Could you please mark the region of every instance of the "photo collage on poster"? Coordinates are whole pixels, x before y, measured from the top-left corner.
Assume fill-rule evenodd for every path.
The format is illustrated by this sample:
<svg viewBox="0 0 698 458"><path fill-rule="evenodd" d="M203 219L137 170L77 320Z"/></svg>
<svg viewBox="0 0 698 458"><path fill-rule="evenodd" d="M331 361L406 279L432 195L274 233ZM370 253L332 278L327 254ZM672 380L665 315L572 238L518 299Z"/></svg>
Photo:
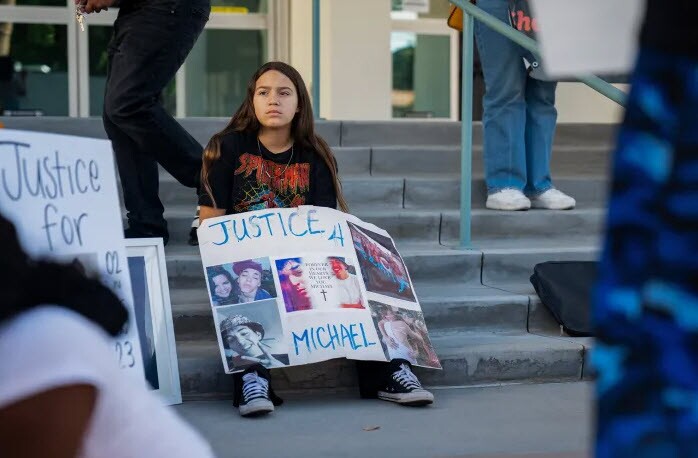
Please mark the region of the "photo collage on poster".
<svg viewBox="0 0 698 458"><path fill-rule="evenodd" d="M235 372L255 364L260 363L266 367L282 367L289 364L288 355L284 343L284 335L276 300L277 292L269 258L260 258L240 261L206 268L209 291L214 310L214 319L221 343L224 349L227 372Z"/></svg>
<svg viewBox="0 0 698 458"><path fill-rule="evenodd" d="M391 239L350 222L346 222L349 226L356 255L363 275L364 285L369 295L369 309L384 352L387 360L399 358L420 366L440 368L439 360L431 344L423 314L418 304L408 272L403 260Z"/></svg>
<svg viewBox="0 0 698 458"><path fill-rule="evenodd" d="M301 257L272 259L262 258L241 261L206 268L210 296L214 311L216 328L226 355L227 372L236 372L257 363L269 368L289 366L288 350L284 343L284 315L305 311L328 312L350 309L366 311L367 304L356 267L352 261L343 256L311 254Z"/></svg>
<svg viewBox="0 0 698 458"><path fill-rule="evenodd" d="M237 372L257 363L272 368L317 362L340 357L371 360L405 359L416 365L435 368L441 367L431 344L422 312L406 267L391 238L361 225L344 220L342 224L346 242L332 250L326 244L320 249L301 249L295 254L283 246L279 255L246 259L218 265L225 257L217 254L216 261L205 268L216 329L226 372ZM269 252L269 247L255 246L249 241L250 247L236 252L240 257Z"/></svg>

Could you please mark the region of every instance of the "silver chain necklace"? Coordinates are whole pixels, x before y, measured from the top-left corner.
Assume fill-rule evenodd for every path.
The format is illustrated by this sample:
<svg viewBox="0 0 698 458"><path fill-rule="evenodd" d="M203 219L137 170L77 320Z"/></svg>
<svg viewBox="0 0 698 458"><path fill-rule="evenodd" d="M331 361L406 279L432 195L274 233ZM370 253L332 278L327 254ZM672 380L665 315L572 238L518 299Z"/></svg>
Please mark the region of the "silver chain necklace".
<svg viewBox="0 0 698 458"><path fill-rule="evenodd" d="M287 163L284 169L279 175L273 178L279 179L283 182L283 178L292 160L294 152L294 145L292 143L291 154ZM263 160L261 165L262 169L265 173L271 180L272 177L268 170L264 166L264 162ZM257 139L259 155L263 158L261 147L261 143L258 137Z"/></svg>

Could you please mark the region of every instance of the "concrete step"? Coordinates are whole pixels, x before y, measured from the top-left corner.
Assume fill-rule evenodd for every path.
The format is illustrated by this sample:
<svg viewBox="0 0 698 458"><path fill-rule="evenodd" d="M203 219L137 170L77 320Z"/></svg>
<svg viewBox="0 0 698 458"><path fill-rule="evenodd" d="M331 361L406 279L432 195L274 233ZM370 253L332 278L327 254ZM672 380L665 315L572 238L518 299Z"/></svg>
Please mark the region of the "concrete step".
<svg viewBox="0 0 698 458"><path fill-rule="evenodd" d="M417 283L415 287L429 330L457 329L462 331L521 332L526 330L528 318L529 296L507 293L498 289L478 286L431 283ZM205 289L176 289L171 292L172 302L172 312L177 340L194 340L215 334L208 294Z"/></svg>
<svg viewBox="0 0 698 458"><path fill-rule="evenodd" d="M592 236L600 233L603 228L605 210L590 208L564 211L532 210L525 212L510 212L476 209L472 211L471 229L473 238L513 237L520 238L545 238L553 236ZM351 213L367 222L372 223L386 230L397 241L415 243L448 243L459 238L460 214L455 210L444 211L419 209L369 208L358 208ZM195 211L194 206L181 205L168 207L165 212L170 234L170 244L185 244Z"/></svg>
<svg viewBox="0 0 698 458"><path fill-rule="evenodd" d="M107 139L101 117L78 118L45 116L37 117L6 117L0 116L0 121L9 129L36 131ZM231 118L211 117L189 117L187 118L178 118L177 121L202 145L206 145L212 135L224 129ZM317 121L316 126L316 132L326 140L330 146L339 146L341 134L341 121Z"/></svg>
<svg viewBox="0 0 698 458"><path fill-rule="evenodd" d="M567 239L582 236L589 237L599 235L603 229L606 211L596 208L576 209L564 211L556 211L535 209L524 212L511 212L476 209L472 211L471 230L473 239L502 239L507 240L534 239L557 239L561 243ZM440 240L442 244L449 244L459 240L460 222L460 214L456 211L444 211L442 215L440 231Z"/></svg>
<svg viewBox="0 0 698 458"><path fill-rule="evenodd" d="M330 146L365 146L402 145L459 145L461 138L461 123L456 121L438 120L393 120L389 121L316 121L316 132L325 139ZM99 138L106 138L101 118L39 117L0 117L0 121L9 129L29 130ZM557 124L554 146L577 145L613 145L616 125L606 124ZM196 140L205 145L213 134L222 130L230 118L200 118L190 117L177 120ZM473 122L473 144L482 144L482 122Z"/></svg>
<svg viewBox="0 0 698 458"><path fill-rule="evenodd" d="M421 145L459 145L461 138L461 123L456 121L434 120L394 120L390 121L341 121L341 146ZM613 144L616 125L604 124L558 124L554 141L554 146L587 144L602 145L609 145ZM473 122L473 144L482 144L482 122Z"/></svg>
<svg viewBox="0 0 698 458"><path fill-rule="evenodd" d="M374 178L367 175L347 175L342 180L343 191L351 209L368 208L389 208L398 209L403 207L405 180L400 177L386 177ZM161 178L159 195L161 200L166 208L184 205L194 206L196 202L195 191L184 187L168 175L164 174Z"/></svg>
<svg viewBox="0 0 698 458"><path fill-rule="evenodd" d="M405 175L404 208L411 209L436 208L446 210L459 209L460 201L460 185L461 181L459 175L451 176L443 174L437 177ZM607 201L608 180L603 175L597 176L557 176L554 181L555 187L577 199L577 208L605 208ZM484 178L476 175L471 182L472 208L484 208L487 197L487 191ZM373 178L378 179L378 175Z"/></svg>
<svg viewBox="0 0 698 458"><path fill-rule="evenodd" d="M482 248L483 257L482 272L482 285L503 289L510 285L529 285L529 279L533 272L533 267L540 262L551 261L585 261L598 259L601 250L597 244L591 244L587 246L575 246L562 243L558 247L544 248L527 246L526 242L522 242L519 248Z"/></svg>
<svg viewBox="0 0 698 458"><path fill-rule="evenodd" d="M429 245L409 244L404 243L397 245L414 282L429 281L436 279L442 283L454 282L459 285L480 285L481 266L482 256L480 251L451 249L434 244ZM166 251L167 269L171 289L188 288L198 288L205 291L207 286L204 277L203 268L199 254L198 247L180 246L167 246Z"/></svg>
<svg viewBox="0 0 698 458"><path fill-rule="evenodd" d="M595 260L599 254L599 244L592 239L561 238L547 240L519 238L506 244L473 241L481 248L471 249L462 249L431 244L397 243L398 248L405 262L414 283L453 283L459 286L467 285L476 286L482 285L495 288L510 284L527 285L535 264L546 261L569 260ZM166 250L167 266L171 288L206 288L201 260L197 247L181 246L168 246Z"/></svg>
<svg viewBox="0 0 698 458"><path fill-rule="evenodd" d="M417 174L447 174L460 173L461 167L461 150L459 144L442 146L436 145L405 144L400 143L386 146L374 145L371 149L371 171L373 175L405 176ZM565 175L602 176L608 175L611 146L604 144L592 144L583 143L577 144L555 146L552 154L551 165L552 178ZM484 170L482 148L480 144L474 145L471 169L474 175L484 175Z"/></svg>
<svg viewBox="0 0 698 458"><path fill-rule="evenodd" d="M465 332L430 332L431 341L442 363L443 370L415 368L420 380L427 386L459 386L495 382L518 381L562 381L580 380L582 376L585 345L566 339L559 339L528 334L469 333ZM232 396L232 377L224 373L220 355L213 334L211 340L178 341L177 348L182 391L184 399L227 398ZM344 359L338 359L327 362L272 371L274 387L279 390L327 390L350 389L356 387L354 362Z"/></svg>
<svg viewBox="0 0 698 458"><path fill-rule="evenodd" d="M361 174L347 174L342 177L342 182L344 194L352 210L377 208L436 209L451 210L459 208L460 198L460 176L451 174L446 174L427 176L416 174L406 174L405 177ZM573 196L577 201L577 208L603 208L606 204L608 180L600 176L575 177L562 176L555 179L555 187ZM181 205L195 205L196 197L193 190L183 187L168 174L162 173L160 185L160 197L166 208ZM484 178L474 176L471 186L472 208L484 208L487 194Z"/></svg>

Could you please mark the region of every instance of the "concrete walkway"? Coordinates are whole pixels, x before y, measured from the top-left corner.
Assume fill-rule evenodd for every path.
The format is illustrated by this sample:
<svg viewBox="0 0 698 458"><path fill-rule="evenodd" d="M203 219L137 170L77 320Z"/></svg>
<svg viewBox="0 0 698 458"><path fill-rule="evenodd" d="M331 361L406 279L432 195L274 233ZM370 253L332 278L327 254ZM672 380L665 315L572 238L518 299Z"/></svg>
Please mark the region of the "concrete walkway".
<svg viewBox="0 0 698 458"><path fill-rule="evenodd" d="M314 397L286 396L286 403L269 416L255 419L240 418L231 401L211 401L189 402L176 407L177 411L195 426L209 440L220 457L455 457L482 458L581 458L590 456L592 383L583 382L440 389L435 391L436 403L428 408L408 408L376 400L361 400L347 395Z"/></svg>

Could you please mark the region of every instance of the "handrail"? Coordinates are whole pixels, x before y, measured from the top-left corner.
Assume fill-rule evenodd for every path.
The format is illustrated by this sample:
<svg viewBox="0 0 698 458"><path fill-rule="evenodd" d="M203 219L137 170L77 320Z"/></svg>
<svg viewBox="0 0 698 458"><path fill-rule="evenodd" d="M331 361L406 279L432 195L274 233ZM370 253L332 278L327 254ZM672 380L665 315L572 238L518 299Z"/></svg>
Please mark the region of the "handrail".
<svg viewBox="0 0 698 458"><path fill-rule="evenodd" d="M465 19L466 13L473 17L507 38L513 41L534 54L537 58L541 56L540 49L536 41L493 16L487 13L475 5L466 0L448 0L463 10ZM590 87L609 99L624 107L626 98L626 93L600 78L594 75L575 75L574 78Z"/></svg>
<svg viewBox="0 0 698 458"><path fill-rule="evenodd" d="M463 10L462 54L461 117L461 145L460 244L460 248L471 248L471 193L472 171L472 102L473 70L474 36L474 19L478 20L489 27L533 53L536 57L540 57L540 51L536 41L472 4L467 0L448 0ZM593 75L582 75L575 78L621 106L625 105L627 96L624 92L598 77Z"/></svg>

